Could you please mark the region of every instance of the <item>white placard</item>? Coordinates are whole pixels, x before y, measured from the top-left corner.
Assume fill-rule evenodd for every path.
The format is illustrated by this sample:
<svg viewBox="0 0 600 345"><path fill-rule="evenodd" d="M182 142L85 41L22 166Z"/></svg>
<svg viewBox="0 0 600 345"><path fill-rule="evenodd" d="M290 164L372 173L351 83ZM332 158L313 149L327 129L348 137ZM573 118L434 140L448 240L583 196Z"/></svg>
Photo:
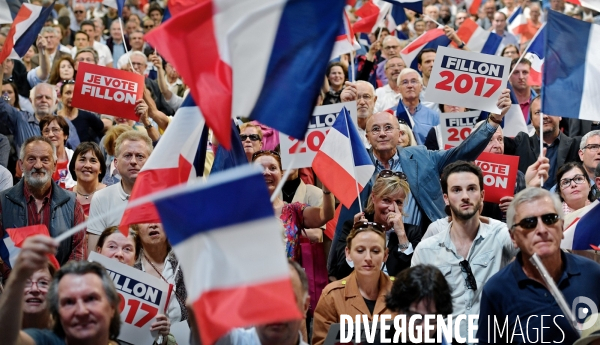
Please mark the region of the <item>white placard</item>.
<svg viewBox="0 0 600 345"><path fill-rule="evenodd" d="M108 272L116 288L121 300L119 306L121 318L121 329L118 339L133 344L152 344L158 335L158 332L151 332L150 327L156 320L156 315L165 313L165 307L169 293L169 284L149 274L92 251L87 260L102 264Z"/></svg>
<svg viewBox="0 0 600 345"><path fill-rule="evenodd" d="M506 87L510 70L510 59L503 57L460 50L439 46L437 50L437 54L425 96L426 101L487 111L498 114L500 110L496 105L499 96Z"/></svg>
<svg viewBox="0 0 600 345"><path fill-rule="evenodd" d="M472 112L452 113L444 113L440 114L440 130L442 138L442 142L445 146L447 144L455 147L461 144L474 129L473 127L476 123L480 115L480 111L470 111Z"/></svg>
<svg viewBox="0 0 600 345"><path fill-rule="evenodd" d="M308 167L312 167L312 162L316 154L324 140L328 131L332 126L343 107L347 108L354 123L357 128L357 110L356 101L351 102L341 103L315 107L304 142L298 141L285 134L280 132L280 146L282 162L282 168L287 169L292 158L292 152L297 151L293 169Z"/></svg>

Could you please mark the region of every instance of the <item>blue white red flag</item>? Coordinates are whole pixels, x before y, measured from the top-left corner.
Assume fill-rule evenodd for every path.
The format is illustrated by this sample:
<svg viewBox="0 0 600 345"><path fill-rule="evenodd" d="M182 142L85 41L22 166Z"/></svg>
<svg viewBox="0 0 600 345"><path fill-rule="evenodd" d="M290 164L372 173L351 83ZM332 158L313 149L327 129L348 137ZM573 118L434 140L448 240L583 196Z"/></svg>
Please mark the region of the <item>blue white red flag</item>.
<svg viewBox="0 0 600 345"><path fill-rule="evenodd" d="M348 18L344 11L342 24L334 45L331 55L331 59L334 59L340 56L357 50L361 48L360 44L356 40L354 33L351 26L350 26Z"/></svg>
<svg viewBox="0 0 600 345"><path fill-rule="evenodd" d="M542 112L545 114L596 121L600 120L600 107L598 107L598 95L600 95L600 46L600 25L593 24L578 20L554 11L548 11L548 17L546 27L546 42L544 54L545 58L543 73L542 102Z"/></svg>
<svg viewBox="0 0 600 345"><path fill-rule="evenodd" d="M20 249L16 247L13 241L9 235L5 230L3 237L1 242L0 240L0 257L9 267L11 269L14 267L16 258L20 252Z"/></svg>
<svg viewBox="0 0 600 345"><path fill-rule="evenodd" d="M249 163L242 143L239 136L240 132L233 119L232 122L231 126L232 134L232 144L231 149L228 150L219 145L214 151L214 160L211 169L210 175Z"/></svg>
<svg viewBox="0 0 600 345"><path fill-rule="evenodd" d="M201 143L206 143L201 139L205 126L205 122L200 110L194 103L189 94L179 109L142 169L139 173L130 197L130 202L139 198L170 187L187 182L195 178L202 173L204 158L200 159L202 166L198 167L193 165L198 152L205 153L206 145L203 152ZM126 210L121 220L120 226L123 232L127 232L128 225L141 223L160 222L161 220L153 204L148 203L143 205Z"/></svg>
<svg viewBox="0 0 600 345"><path fill-rule="evenodd" d="M231 148L230 118L235 117L250 118L296 138L304 138L322 82L322 73L325 69L341 24L345 0L262 0L252 1L204 0L178 13L170 5L173 17L146 35L147 42L158 50L177 70L190 87L192 96L202 111L208 124L222 146Z"/></svg>
<svg viewBox="0 0 600 345"><path fill-rule="evenodd" d="M413 11L419 13L423 13L423 1L421 0L382 0L392 4L397 6L412 10Z"/></svg>
<svg viewBox="0 0 600 345"><path fill-rule="evenodd" d="M312 165L314 171L322 182L346 207L350 207L357 197L357 187L359 192L363 190L364 186L369 182L375 169L347 109L344 107L336 119L314 159Z"/></svg>
<svg viewBox="0 0 600 345"><path fill-rule="evenodd" d="M194 312L202 343L210 345L233 328L253 325L274 323L302 318L296 302L290 279L290 270L286 260L284 244L281 238L281 223L275 216L261 169L247 165L232 169L211 177L208 182L182 194L155 201L167 235L177 257L186 259L180 261L188 293L188 299ZM234 205L231 197L236 196Z"/></svg>
<svg viewBox="0 0 600 345"><path fill-rule="evenodd" d="M580 6L600 12L600 0L566 0L567 2Z"/></svg>
<svg viewBox="0 0 600 345"><path fill-rule="evenodd" d="M478 11L481 5L482 0L465 0L465 3L468 13L472 15L477 15L478 13Z"/></svg>
<svg viewBox="0 0 600 345"><path fill-rule="evenodd" d="M395 36L400 39L408 39L404 33L404 32L397 30L397 26L401 25L407 21L407 16L404 7L396 5L392 5L391 10L386 18L387 22L387 27L391 34Z"/></svg>
<svg viewBox="0 0 600 345"><path fill-rule="evenodd" d="M0 242L0 258L8 265L10 269L14 268L15 261L25 240L30 236L41 235L49 236L48 228L44 225L32 225L34 226L29 226L17 228L9 228L5 230L1 241ZM51 254L47 254L48 257L51 263L56 269L61 268L55 256Z"/></svg>
<svg viewBox="0 0 600 345"><path fill-rule="evenodd" d="M470 18L466 18L459 28L456 33L469 49L471 51L494 55L498 49L502 40L502 37L488 30L482 28L474 21Z"/></svg>
<svg viewBox="0 0 600 345"><path fill-rule="evenodd" d="M586 250L595 249L600 246L600 233L597 224L600 217L600 204L597 200L585 207L574 221L569 224L565 224L566 229L564 233L564 238L561 244L561 248L565 249L580 250Z"/></svg>
<svg viewBox="0 0 600 345"><path fill-rule="evenodd" d="M517 99L513 88L509 82L506 87L510 90L511 107L505 115L502 121L501 126L503 129L503 135L510 137L515 137L519 132L523 132L528 133L528 128L526 124L530 122L528 114L523 114L523 113ZM486 120L490 113L486 111L482 111L480 115L479 120Z"/></svg>
<svg viewBox="0 0 600 345"><path fill-rule="evenodd" d="M380 16L382 15L380 8L372 2L370 1L364 3L360 8L355 11L355 15L361 18L353 24L353 31L356 32L369 33L373 32L378 25L381 21ZM387 13L383 13L384 17Z"/></svg>
<svg viewBox="0 0 600 345"><path fill-rule="evenodd" d="M47 18L52 11L54 3L47 7L43 7L24 3L21 7L10 28L0 55L0 64L7 58L16 59L24 56L31 46L35 43L39 33L44 25Z"/></svg>
<svg viewBox="0 0 600 345"><path fill-rule="evenodd" d="M526 18L522 7L518 7L511 15L507 20L507 27L508 31L517 36L521 35L527 28L527 18Z"/></svg>
<svg viewBox="0 0 600 345"><path fill-rule="evenodd" d="M0 0L0 24L9 24L13 22L13 17L8 3L7 0Z"/></svg>
<svg viewBox="0 0 600 345"><path fill-rule="evenodd" d="M418 64L416 59L421 50L428 48L433 48L435 49L439 46L448 46L451 41L446 36L442 28L438 28L427 31L417 38L403 49L400 51L401 56L408 67L418 70L417 66Z"/></svg>
<svg viewBox="0 0 600 345"><path fill-rule="evenodd" d="M537 31L525 53L524 57L528 59L531 63L531 67L528 82L529 85L542 85L542 74L544 63L545 56L544 54L545 32L545 22L541 28Z"/></svg>

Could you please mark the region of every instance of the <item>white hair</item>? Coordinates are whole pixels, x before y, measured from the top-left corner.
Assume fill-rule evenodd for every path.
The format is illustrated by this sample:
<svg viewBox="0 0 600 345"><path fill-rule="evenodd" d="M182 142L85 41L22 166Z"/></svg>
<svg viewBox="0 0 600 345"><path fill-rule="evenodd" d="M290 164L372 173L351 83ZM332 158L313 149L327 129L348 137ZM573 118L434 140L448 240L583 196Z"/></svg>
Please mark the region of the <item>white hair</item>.
<svg viewBox="0 0 600 345"><path fill-rule="evenodd" d="M593 130L584 135L581 140L580 147L581 150L584 150L585 146L587 146L587 142L591 137L596 136L600 136L600 130Z"/></svg>
<svg viewBox="0 0 600 345"><path fill-rule="evenodd" d="M36 90L40 87L45 87L50 89L51 90L52 100L53 103L51 108L51 112L53 113L57 105L57 96L56 87L53 85L46 83L39 83L32 88L30 92L30 98L34 106L35 102L35 95ZM34 112L35 110L35 105L34 107Z"/></svg>
<svg viewBox="0 0 600 345"><path fill-rule="evenodd" d="M396 37L391 35L387 35L382 42L382 46L388 41L392 40L399 44L399 45L401 44L400 40Z"/></svg>
<svg viewBox="0 0 600 345"><path fill-rule="evenodd" d="M547 190L541 188L535 187L529 187L516 194L514 197L508 208L506 216L506 222L508 228L511 232L515 223L516 211L517 207L523 203L537 200L542 199L546 197L550 198L553 203L556 212L562 220L564 216L564 214L561 201L556 193L552 193Z"/></svg>
<svg viewBox="0 0 600 345"><path fill-rule="evenodd" d="M397 84L400 85L400 80L407 74L412 73L416 73L416 74L421 85L423 85L423 81L421 75L415 70L409 67L403 68L399 75L397 80Z"/></svg>
<svg viewBox="0 0 600 345"><path fill-rule="evenodd" d="M356 81L356 86L361 85L363 85L367 87L373 96L375 96L375 90L374 86L370 83L366 81L362 80L358 80L360 81Z"/></svg>

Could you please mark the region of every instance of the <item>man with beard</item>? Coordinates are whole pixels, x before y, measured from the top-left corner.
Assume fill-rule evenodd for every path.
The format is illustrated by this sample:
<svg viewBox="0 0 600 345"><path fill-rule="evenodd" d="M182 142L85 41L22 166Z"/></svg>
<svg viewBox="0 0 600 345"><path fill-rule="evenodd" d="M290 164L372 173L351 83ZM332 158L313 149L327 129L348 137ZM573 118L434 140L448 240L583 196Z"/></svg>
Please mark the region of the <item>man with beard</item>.
<svg viewBox="0 0 600 345"><path fill-rule="evenodd" d="M56 150L48 138L35 136L27 139L20 149L19 162L24 177L15 186L0 193L0 233L3 237L5 228L17 228L36 225L45 225L48 229L51 237L55 237L84 221L84 215L82 207L76 199L76 194L62 189L52 181L52 175L56 167ZM85 231L80 231L69 239L60 243L56 257L62 267L68 260L84 260L84 245ZM2 275L5 280L11 270L7 265L2 268Z"/></svg>
<svg viewBox="0 0 600 345"><path fill-rule="evenodd" d="M450 208L452 220L448 225L448 229L424 240L416 248L411 262L412 266L423 264L433 265L443 273L451 288L453 303L453 315L478 315L482 289L485 282L503 267L515 256L517 251L514 247L510 235L506 226L496 227L480 222L479 215L484 196L483 183L483 175L481 169L471 162L457 161L445 167L442 176L441 184L445 203ZM465 319L460 325L460 337L467 338L467 323Z"/></svg>

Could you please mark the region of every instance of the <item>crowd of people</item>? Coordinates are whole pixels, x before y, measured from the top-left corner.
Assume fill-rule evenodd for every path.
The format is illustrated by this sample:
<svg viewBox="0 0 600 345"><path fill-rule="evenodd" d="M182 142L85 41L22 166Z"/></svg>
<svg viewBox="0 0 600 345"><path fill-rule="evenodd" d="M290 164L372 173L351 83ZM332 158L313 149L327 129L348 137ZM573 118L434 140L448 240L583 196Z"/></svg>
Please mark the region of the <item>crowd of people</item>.
<svg viewBox="0 0 600 345"><path fill-rule="evenodd" d="M600 15L592 10L559 0L489 0L482 3L477 14L469 14L464 4L449 0L425 0L422 15L406 9L407 21L391 31L383 26L372 31L356 53L339 56L323 68L324 78L316 106L356 101L358 131L376 171L351 208L343 207L309 167L292 170L285 181L277 130L257 122L238 119L239 139L248 163L262 166L266 185L271 196L282 182L281 192L272 198L274 216L279 219L293 290L303 318L236 329L221 338L217 344L327 344L328 333L343 315L391 315L479 316L477 335L480 343L530 343L526 331L537 329L540 340L571 344L581 337L559 307L546 280L530 261L537 254L569 306L582 298L600 306L600 258L590 251L584 254L595 261L560 248L564 230L583 212L598 204L600 181L600 121L581 120L541 113L540 87L529 79L532 62L521 55L551 10L600 24ZM51 235L27 237L14 261L0 260L0 326L3 344L126 344L120 337L119 298L111 277L100 264L86 261L91 251L106 256L174 286L166 308L152 320L151 330L157 333L156 344L199 344L202 330L197 327L179 263L162 223L133 224L125 237L118 228L138 176L190 90L174 67L145 41L145 34L162 24L166 1L125 0L121 26L116 9L93 2L33 0L33 4L55 7L28 53L22 59L7 59L1 64L2 94L0 101L0 235L5 239L8 229L44 224ZM461 145L445 151L439 125L441 113L469 111L463 106L424 101L437 52L434 48L423 49L412 64L406 63L399 52L422 34L441 25L457 49L469 50L456 33L467 17L503 38L496 54L512 59L510 82L529 131L506 137L500 124L511 106L510 89L503 90L496 103L501 112L481 119ZM145 95L134 104L138 121L81 110L72 104L79 63L90 63L144 75ZM473 163L482 152L520 156L515 186L497 203L486 202L483 171ZM516 36L507 28L507 19L520 7L527 19L527 29ZM303 257L300 243L319 243L324 262ZM223 149L217 142L208 142L205 169L208 176L215 156ZM595 344L600 321L584 330L579 344ZM60 243L53 239L90 218L86 228ZM465 321L452 339L442 339L441 344L459 343L470 332ZM176 339L171 326L183 322L191 328L189 337ZM351 22L359 20L355 12L365 1L345 7ZM506 320L510 340L498 329L492 323ZM11 25L0 26L0 48L5 42ZM579 324L599 314L577 314ZM555 319L544 324L543 314ZM436 327L421 332L436 333Z"/></svg>

